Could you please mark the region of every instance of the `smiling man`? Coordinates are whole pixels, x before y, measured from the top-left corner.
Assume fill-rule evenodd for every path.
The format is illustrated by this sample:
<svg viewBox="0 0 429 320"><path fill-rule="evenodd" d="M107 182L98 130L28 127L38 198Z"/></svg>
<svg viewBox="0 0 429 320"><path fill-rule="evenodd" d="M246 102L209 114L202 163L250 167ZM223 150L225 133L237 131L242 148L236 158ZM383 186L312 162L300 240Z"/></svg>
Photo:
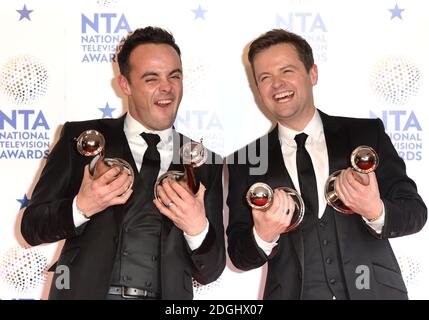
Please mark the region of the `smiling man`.
<svg viewBox="0 0 429 320"><path fill-rule="evenodd" d="M262 35L251 43L248 56L261 100L277 121L277 126L269 133L245 148L249 150L268 150L265 161L269 164L267 171L259 175L250 173L256 162L249 158L245 163L238 163L239 155L253 154L240 149L234 156L234 161L229 166L229 191L227 203L229 207L228 252L234 265L243 270L253 269L269 263L264 295L264 299L407 299L407 292L400 269L387 238L403 236L417 232L424 226L427 218L427 209L417 190L415 183L407 176L404 162L399 156L386 133L380 119L360 119L330 116L315 108L313 91L318 79L318 69L314 63L311 46L301 37L285 30L275 29ZM288 187L299 191L305 203L304 217L300 225L291 232L285 232L291 223L290 198L283 191L275 190L272 206L267 210L253 209L243 201L247 191L256 182L265 182L273 188ZM368 174L369 184L360 184L351 169L349 161L352 150L361 145L371 146L379 155L379 165L376 171ZM335 182L335 190L339 198L354 214L345 215L328 206L324 194L324 187L329 175L338 170L343 170Z"/></svg>
<svg viewBox="0 0 429 320"><path fill-rule="evenodd" d="M120 71L118 82L128 101L128 113L117 119L104 119L65 123L59 140L51 152L23 217L21 231L27 242L32 245L66 240L56 267L50 293L50 299L193 299L192 277L203 284L216 280L223 271L225 264L225 255L223 223L222 162L216 154L209 152L207 163L199 167L195 173L201 182L199 190L195 195L176 182L166 182L160 187L163 198L172 200L167 207L154 198L154 185L157 178L168 170L183 170L183 164L172 162L178 157L180 145L191 140L174 131L173 125L183 93L183 76L180 50L171 34L161 28L147 27L135 31L126 38L117 57ZM76 147L76 138L85 130L96 130L105 137L105 157L123 159L130 164L135 175L134 181L127 171L112 167L99 177L91 175L87 165L90 159L79 154Z"/></svg>

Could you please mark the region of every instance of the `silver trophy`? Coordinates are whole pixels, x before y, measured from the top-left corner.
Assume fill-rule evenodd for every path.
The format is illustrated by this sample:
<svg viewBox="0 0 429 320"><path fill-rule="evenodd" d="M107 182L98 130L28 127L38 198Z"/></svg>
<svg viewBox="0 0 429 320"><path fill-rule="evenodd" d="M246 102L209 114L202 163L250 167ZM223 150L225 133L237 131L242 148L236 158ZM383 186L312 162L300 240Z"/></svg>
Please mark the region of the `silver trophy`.
<svg viewBox="0 0 429 320"><path fill-rule="evenodd" d="M157 199L165 205L163 206L169 207L169 204L165 204L161 199L158 193L157 187L162 184L165 179L173 180L178 182L187 189L194 194L196 194L198 190L200 185L200 181L196 177L194 169L203 165L206 161L208 156L207 149L202 145L202 138L200 142L192 141L184 144L179 151L179 155L182 160L184 171L174 170L168 171L160 176L157 180L154 187L154 194Z"/></svg>
<svg viewBox="0 0 429 320"><path fill-rule="evenodd" d="M379 158L375 150L371 147L362 145L354 149L350 157L351 165L354 172L353 176L358 182L364 185L369 185L369 180L368 176L360 174L367 174L374 171L377 167L379 162ZM327 201L328 205L332 206L336 211L346 214L350 214L354 213L351 209L344 205L344 204L338 197L335 191L334 185L335 181L341 172L343 170L338 170L333 173L329 176L327 181L325 185L325 198Z"/></svg>
<svg viewBox="0 0 429 320"><path fill-rule="evenodd" d="M266 210L272 205L274 192L272 188L268 184L260 182L257 182L250 187L246 195L246 199L249 205L253 208L261 210ZM283 232L290 232L296 229L303 220L305 208L304 203L302 197L298 194L296 190L286 187L279 187L275 189L284 190L293 200L295 204L295 209L292 217L291 224Z"/></svg>
<svg viewBox="0 0 429 320"><path fill-rule="evenodd" d="M130 164L126 161L122 159L118 158L105 158L104 154L105 152L105 139L103 135L99 132L95 130L86 130L80 134L80 136L76 139L78 152L83 155L89 157L94 156L89 165L89 171L92 177L96 179L113 167L116 167L120 169L120 174L124 169L132 177L132 181L127 191L132 187L134 180L134 172Z"/></svg>

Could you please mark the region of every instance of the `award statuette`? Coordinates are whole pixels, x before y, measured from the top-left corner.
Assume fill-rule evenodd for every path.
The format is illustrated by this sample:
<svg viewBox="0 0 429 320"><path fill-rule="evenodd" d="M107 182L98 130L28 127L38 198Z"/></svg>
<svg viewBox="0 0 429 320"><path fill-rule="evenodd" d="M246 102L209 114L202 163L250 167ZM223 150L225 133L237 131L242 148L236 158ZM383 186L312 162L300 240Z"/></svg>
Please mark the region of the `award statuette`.
<svg viewBox="0 0 429 320"><path fill-rule="evenodd" d="M95 130L86 130L80 134L80 136L76 139L78 152L83 155L89 157L94 156L89 165L89 171L92 177L96 179L113 167L118 167L121 171L126 170L128 174L132 177L132 181L127 191L132 187L134 180L134 172L130 164L124 160L119 158L105 158L104 154L105 152L105 139L103 135L99 132Z"/></svg>
<svg viewBox="0 0 429 320"><path fill-rule="evenodd" d="M267 184L261 182L257 182L250 187L246 195L246 199L249 205L253 208L261 210L266 210L272 205L274 192L272 188ZM304 214L305 208L304 203L302 197L298 194L296 190L286 187L279 187L275 189L284 190L293 200L295 204L295 208L290 225L283 232L290 232L296 229L302 221Z"/></svg>
<svg viewBox="0 0 429 320"><path fill-rule="evenodd" d="M196 177L194 169L203 165L206 161L208 156L207 149L203 146L202 141L198 142L193 141L186 143L180 148L179 153L180 157L182 160L184 171L174 170L168 171L160 176L155 184L154 189L154 194L157 199L167 207L170 205L163 203L157 191L157 187L163 183L164 179L170 179L176 181L180 183L186 188L194 194L196 194L200 186L200 182Z"/></svg>
<svg viewBox="0 0 429 320"><path fill-rule="evenodd" d="M354 178L360 183L364 185L369 185L369 180L368 176L359 175L362 174L367 174L374 171L377 167L379 162L379 158L375 150L368 146L359 146L351 153L350 159L353 171L360 174L353 174ZM338 170L331 174L328 179L325 185L325 198L327 201L328 205L332 206L336 211L346 214L352 214L353 212L351 209L344 205L344 204L338 197L335 191L334 184L336 179L342 170Z"/></svg>

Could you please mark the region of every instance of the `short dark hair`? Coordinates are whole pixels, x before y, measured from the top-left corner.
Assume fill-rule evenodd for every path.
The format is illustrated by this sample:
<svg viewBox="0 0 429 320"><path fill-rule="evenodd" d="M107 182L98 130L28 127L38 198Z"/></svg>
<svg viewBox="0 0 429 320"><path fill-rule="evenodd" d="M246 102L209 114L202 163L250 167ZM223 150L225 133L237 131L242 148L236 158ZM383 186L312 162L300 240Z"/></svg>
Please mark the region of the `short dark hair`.
<svg viewBox="0 0 429 320"><path fill-rule="evenodd" d="M274 45L281 44L285 43L294 46L297 51L299 58L303 63L308 73L314 64L314 60L311 46L309 44L305 39L300 36L296 34L283 29L273 29L263 34L256 39L252 41L249 48L248 55L248 59L251 65L254 74L254 59L257 54L265 50Z"/></svg>
<svg viewBox="0 0 429 320"><path fill-rule="evenodd" d="M138 46L142 44L163 44L170 45L178 54L180 58L181 52L171 32L158 27L147 26L148 27L136 29L136 30L128 35L124 40L117 55L117 60L119 65L120 73L126 77L129 80L130 67L129 62L129 57L132 51Z"/></svg>

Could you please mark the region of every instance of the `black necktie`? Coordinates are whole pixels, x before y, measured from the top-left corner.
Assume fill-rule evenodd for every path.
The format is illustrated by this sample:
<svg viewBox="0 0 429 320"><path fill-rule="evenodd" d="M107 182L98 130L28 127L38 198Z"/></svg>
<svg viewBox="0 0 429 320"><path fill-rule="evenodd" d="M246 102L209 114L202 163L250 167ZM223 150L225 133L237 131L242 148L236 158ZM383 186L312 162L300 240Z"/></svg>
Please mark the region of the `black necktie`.
<svg viewBox="0 0 429 320"><path fill-rule="evenodd" d="M306 209L306 213L312 213L318 215L318 197L316 179L314 170L310 156L305 147L305 142L308 136L307 134L302 133L295 136L295 140L297 144L297 149L296 160L297 170L301 195L303 199Z"/></svg>
<svg viewBox="0 0 429 320"><path fill-rule="evenodd" d="M160 136L156 134L146 133L144 132L140 134L146 142L148 146L147 150L144 154L140 171L140 175L143 181L144 189L148 191L153 197L153 188L159 172L160 166L160 156L159 152L156 147L160 140Z"/></svg>

